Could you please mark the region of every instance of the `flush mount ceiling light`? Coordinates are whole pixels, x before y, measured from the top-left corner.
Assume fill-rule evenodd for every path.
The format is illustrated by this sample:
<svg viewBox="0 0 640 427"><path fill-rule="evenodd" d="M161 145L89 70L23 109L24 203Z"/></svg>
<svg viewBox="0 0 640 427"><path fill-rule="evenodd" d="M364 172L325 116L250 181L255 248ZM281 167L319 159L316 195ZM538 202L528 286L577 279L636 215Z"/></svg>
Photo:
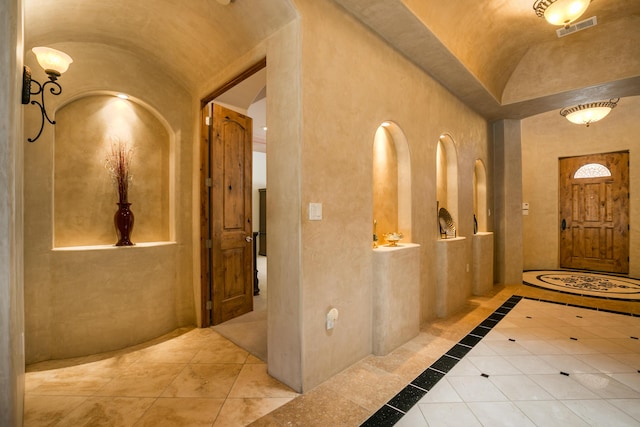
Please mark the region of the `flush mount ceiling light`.
<svg viewBox="0 0 640 427"><path fill-rule="evenodd" d="M43 130L45 117L50 124L55 124L55 121L51 120L46 110L45 103L45 89L49 86L49 91L52 95L57 96L62 92L62 88L56 80L65 72L73 61L71 57L65 53L51 48L43 47L35 47L32 50L36 56L38 62L48 75L49 80L42 84L31 78L31 70L27 65L23 66L22 104L31 104L39 106L42 115L40 128L35 138L28 138L28 142L34 142L39 138ZM31 100L31 95L40 95L40 100ZM37 90L31 91L32 84L37 86Z"/></svg>
<svg viewBox="0 0 640 427"><path fill-rule="evenodd" d="M585 104L581 104L576 106L563 108L559 113L571 122L577 124L583 124L589 127L589 125L602 119L608 115L612 109L616 107L619 100L619 98L615 98L608 101L601 101Z"/></svg>
<svg viewBox="0 0 640 427"><path fill-rule="evenodd" d="M591 0L536 0L533 5L533 7L538 17L544 17L551 25L561 25L567 28L570 24L581 16L585 12L589 5Z"/></svg>

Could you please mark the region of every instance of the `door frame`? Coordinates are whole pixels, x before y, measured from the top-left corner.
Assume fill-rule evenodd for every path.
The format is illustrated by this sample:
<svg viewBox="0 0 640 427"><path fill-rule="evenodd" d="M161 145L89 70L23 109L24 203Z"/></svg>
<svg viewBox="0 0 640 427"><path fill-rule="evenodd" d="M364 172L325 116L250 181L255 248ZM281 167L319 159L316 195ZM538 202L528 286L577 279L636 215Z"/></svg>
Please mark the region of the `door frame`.
<svg viewBox="0 0 640 427"><path fill-rule="evenodd" d="M202 98L200 102L201 120L200 127L201 131L199 152L200 156L199 172L200 176L199 198L200 214L200 234L199 238L200 246L200 295L201 327L208 327L213 325L212 310L213 302L211 292L213 282L212 267L210 262L212 248L210 244L211 216L211 203L210 186L207 180L210 167L208 163L212 128L209 123L207 111L211 102L232 88L266 67L266 56L241 73L226 82Z"/></svg>

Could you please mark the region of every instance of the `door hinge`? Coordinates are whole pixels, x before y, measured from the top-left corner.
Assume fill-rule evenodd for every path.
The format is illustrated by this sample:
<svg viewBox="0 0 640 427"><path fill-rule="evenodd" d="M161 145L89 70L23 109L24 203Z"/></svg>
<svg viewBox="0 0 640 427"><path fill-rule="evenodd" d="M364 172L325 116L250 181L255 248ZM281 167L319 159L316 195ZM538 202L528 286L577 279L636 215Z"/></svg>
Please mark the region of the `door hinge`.
<svg viewBox="0 0 640 427"><path fill-rule="evenodd" d="M211 126L212 121L212 117L211 116L207 116L206 118L205 116L205 122L206 126Z"/></svg>
<svg viewBox="0 0 640 427"><path fill-rule="evenodd" d="M207 301L206 304L206 309L208 310L212 310L212 301Z"/></svg>
<svg viewBox="0 0 640 427"><path fill-rule="evenodd" d="M212 187L212 179L213 178L207 177L205 181L205 185L208 187Z"/></svg>
<svg viewBox="0 0 640 427"><path fill-rule="evenodd" d="M205 243L207 249L208 248L212 248L212 241L211 239L207 239Z"/></svg>

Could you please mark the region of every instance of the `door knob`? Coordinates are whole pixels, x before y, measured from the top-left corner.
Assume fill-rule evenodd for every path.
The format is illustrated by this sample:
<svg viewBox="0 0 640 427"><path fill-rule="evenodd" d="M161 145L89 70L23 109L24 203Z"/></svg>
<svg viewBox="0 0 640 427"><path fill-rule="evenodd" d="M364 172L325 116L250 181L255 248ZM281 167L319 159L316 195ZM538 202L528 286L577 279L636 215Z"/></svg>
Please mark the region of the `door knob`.
<svg viewBox="0 0 640 427"><path fill-rule="evenodd" d="M562 219L561 226L562 231L563 231L566 229L567 223L566 225L566 220L564 219Z"/></svg>
<svg viewBox="0 0 640 427"><path fill-rule="evenodd" d="M245 238L246 242L252 242L253 240L254 239L250 236L246 236Z"/></svg>

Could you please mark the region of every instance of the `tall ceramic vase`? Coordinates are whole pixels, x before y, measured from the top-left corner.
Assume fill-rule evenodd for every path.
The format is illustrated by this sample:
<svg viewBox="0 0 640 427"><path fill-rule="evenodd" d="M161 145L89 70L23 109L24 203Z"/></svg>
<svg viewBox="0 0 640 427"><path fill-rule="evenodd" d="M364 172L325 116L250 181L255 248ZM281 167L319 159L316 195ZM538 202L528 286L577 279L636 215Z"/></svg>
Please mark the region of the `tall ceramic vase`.
<svg viewBox="0 0 640 427"><path fill-rule="evenodd" d="M134 245L130 238L134 223L134 215L130 209L131 203L123 202L117 203L118 209L114 216L114 222L118 237L118 241L115 246L130 246Z"/></svg>

